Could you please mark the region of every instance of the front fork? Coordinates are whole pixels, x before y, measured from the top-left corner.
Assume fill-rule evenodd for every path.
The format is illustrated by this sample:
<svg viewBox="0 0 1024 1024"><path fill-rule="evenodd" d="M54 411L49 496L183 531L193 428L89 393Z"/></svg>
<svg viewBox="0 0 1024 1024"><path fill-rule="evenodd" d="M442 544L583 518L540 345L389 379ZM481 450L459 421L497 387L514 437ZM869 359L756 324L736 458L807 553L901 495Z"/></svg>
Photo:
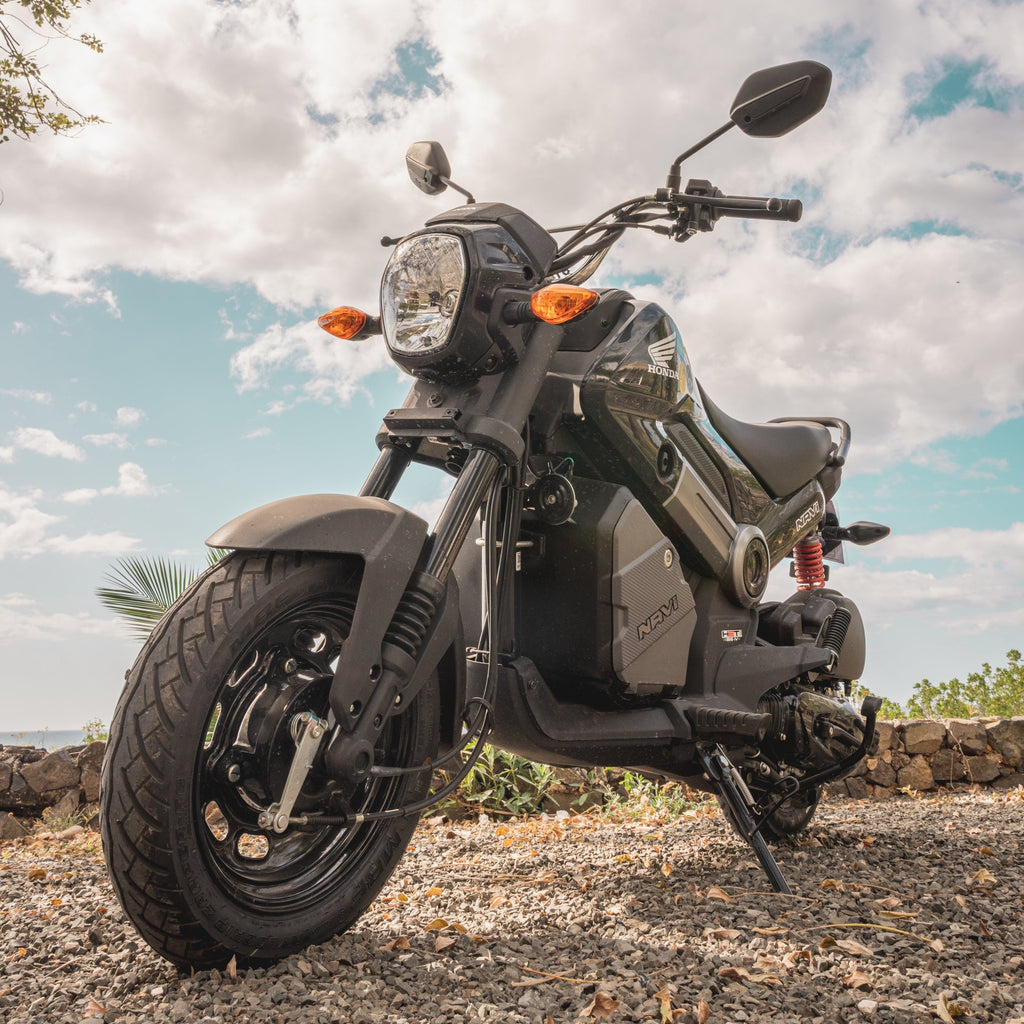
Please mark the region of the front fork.
<svg viewBox="0 0 1024 1024"><path fill-rule="evenodd" d="M354 785L367 777L373 767L375 745L391 712L411 701L427 676L414 670L438 617L438 609L447 592L448 578L471 529L475 515L494 485L502 465L498 456L480 447L471 450L441 513L423 570L413 573L384 634L380 661L365 680L339 679L336 674L330 697L337 724L324 755L329 773ZM385 448L360 493L371 497L389 497L409 460L407 453L395 448Z"/></svg>

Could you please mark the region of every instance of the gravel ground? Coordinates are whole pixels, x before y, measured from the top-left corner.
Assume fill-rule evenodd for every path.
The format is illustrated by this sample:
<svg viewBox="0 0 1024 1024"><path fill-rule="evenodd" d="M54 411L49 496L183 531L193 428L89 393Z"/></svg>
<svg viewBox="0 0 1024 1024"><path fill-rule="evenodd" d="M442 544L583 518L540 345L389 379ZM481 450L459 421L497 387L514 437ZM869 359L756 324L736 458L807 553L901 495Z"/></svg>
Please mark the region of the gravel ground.
<svg viewBox="0 0 1024 1024"><path fill-rule="evenodd" d="M266 969L225 968L184 977L152 953L122 916L105 876L97 835L87 832L70 839L34 838L0 843L0 1019L11 1024L34 1022L258 1022L468 1022L657 1021L661 1022L958 1021L1024 1022L1024 932L1020 927L1024 888L1024 792L829 804L799 841L778 851L795 896L769 894L761 869L715 811L692 812L679 819L612 824L593 818L422 825L389 887L350 933Z"/></svg>

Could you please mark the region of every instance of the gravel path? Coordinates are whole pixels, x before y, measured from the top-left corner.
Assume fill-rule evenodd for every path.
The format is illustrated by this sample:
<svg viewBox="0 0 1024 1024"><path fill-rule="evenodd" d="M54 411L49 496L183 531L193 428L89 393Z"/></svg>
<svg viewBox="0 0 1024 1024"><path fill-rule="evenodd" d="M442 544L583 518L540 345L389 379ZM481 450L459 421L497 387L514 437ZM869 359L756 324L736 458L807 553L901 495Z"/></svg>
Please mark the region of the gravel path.
<svg viewBox="0 0 1024 1024"><path fill-rule="evenodd" d="M210 971L183 977L149 950L125 921L106 879L95 833L66 840L25 839L0 844L0 1020L8 1022L201 1022L472 1022L650 1021L722 1024L735 1021L1024 1022L1024 852L1024 792L829 805L800 841L778 854L796 896L770 894L757 864L717 813L694 813L670 822L610 824L593 819L421 826L394 879L352 932L266 969Z"/></svg>

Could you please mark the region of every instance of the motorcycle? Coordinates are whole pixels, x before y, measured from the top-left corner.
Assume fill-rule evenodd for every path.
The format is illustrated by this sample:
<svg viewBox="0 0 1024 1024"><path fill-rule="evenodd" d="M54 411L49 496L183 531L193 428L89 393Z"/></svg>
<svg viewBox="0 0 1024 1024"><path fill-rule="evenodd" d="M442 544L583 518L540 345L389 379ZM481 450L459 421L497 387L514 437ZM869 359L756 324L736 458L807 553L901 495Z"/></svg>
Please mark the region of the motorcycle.
<svg viewBox="0 0 1024 1024"><path fill-rule="evenodd" d="M829 586L825 560L841 561L843 542L872 543L890 532L875 523L841 526L832 503L850 447L850 427L838 418L804 416L751 425L723 412L694 377L678 328L663 308L618 289L583 286L626 230L647 230L684 242L732 217L798 221L799 200L726 195L706 180L681 181L681 163L734 126L752 137L780 137L819 112L827 99L832 73L804 60L756 72L739 89L727 123L675 159L663 188L616 205L584 224L548 230L509 204L480 202L452 180L448 159L437 142L416 142L406 155L410 177L428 195L452 188L468 200L400 239L381 240L393 249L382 278L380 316L343 306L319 319L340 340L382 334L391 359L414 379L402 408L389 409L375 438L380 453L358 495L321 494L287 498L240 515L206 542L232 552L192 584L156 627L129 674L113 720L100 789L103 842L113 886L127 915L154 949L181 967L211 967L236 957L270 962L346 930L360 917L396 868L421 812L453 791L489 743L552 766L618 766L673 779L716 794L729 823L753 849L776 891L790 891L768 845L806 828L828 783L852 772L871 747L879 701L868 697L858 711L847 699L864 666L865 630L855 602ZM389 499L412 462L445 470L455 481L434 526ZM792 556L796 590L782 602L765 601L769 571ZM452 779L431 793L431 778L442 767Z"/></svg>

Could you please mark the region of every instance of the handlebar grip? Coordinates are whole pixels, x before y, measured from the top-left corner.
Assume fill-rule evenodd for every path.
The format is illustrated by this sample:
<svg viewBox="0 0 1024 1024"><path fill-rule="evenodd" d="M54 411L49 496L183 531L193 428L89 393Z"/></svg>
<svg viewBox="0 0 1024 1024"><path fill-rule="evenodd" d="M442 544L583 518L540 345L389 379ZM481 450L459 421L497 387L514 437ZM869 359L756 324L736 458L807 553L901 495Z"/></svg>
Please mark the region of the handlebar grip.
<svg viewBox="0 0 1024 1024"><path fill-rule="evenodd" d="M802 202L797 199L788 199L730 196L725 198L736 200L748 200L751 204L751 208L716 207L716 214L720 217L740 217L750 219L758 219L781 220L795 222L801 219L803 208Z"/></svg>

